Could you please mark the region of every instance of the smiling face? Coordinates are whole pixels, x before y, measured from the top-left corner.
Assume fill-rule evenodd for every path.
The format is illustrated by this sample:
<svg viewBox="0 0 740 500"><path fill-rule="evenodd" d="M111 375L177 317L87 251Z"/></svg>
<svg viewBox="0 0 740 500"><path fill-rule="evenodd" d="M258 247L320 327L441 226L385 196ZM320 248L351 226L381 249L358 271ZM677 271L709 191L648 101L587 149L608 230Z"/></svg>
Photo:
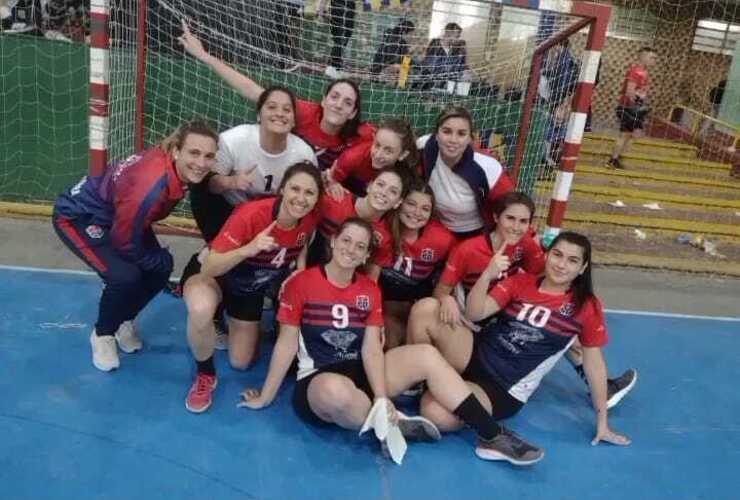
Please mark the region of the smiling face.
<svg viewBox="0 0 740 500"><path fill-rule="evenodd" d="M314 178L308 174L303 172L299 172L288 178L280 192L283 198L280 208L280 214L289 216L294 219L299 219L307 215L317 204L319 197L319 189Z"/></svg>
<svg viewBox="0 0 740 500"><path fill-rule="evenodd" d="M510 205L499 215L494 215L494 219L496 223L496 227L495 231L500 240L512 244L518 243L527 232L530 226L532 214L526 205L516 203Z"/></svg>
<svg viewBox="0 0 740 500"><path fill-rule="evenodd" d="M567 289L576 278L585 271L589 263L584 261L584 252L582 247L564 240L561 240L549 250L546 256L545 271L545 277L553 285Z"/></svg>
<svg viewBox="0 0 740 500"><path fill-rule="evenodd" d="M349 83L341 82L333 85L321 102L323 111L322 120L326 122L333 127L342 127L357 114L357 101L358 97L353 87Z"/></svg>
<svg viewBox="0 0 740 500"><path fill-rule="evenodd" d="M353 270L365 263L370 254L371 242L372 234L368 232L366 228L352 223L345 225L342 231L333 237L331 241L332 253L332 261L340 268Z"/></svg>
<svg viewBox="0 0 740 500"><path fill-rule="evenodd" d="M371 154L372 168L378 170L394 165L397 161L401 160L407 156L408 152L403 150L403 146L401 138L396 133L389 129L381 128L376 132L371 150Z"/></svg>
<svg viewBox="0 0 740 500"><path fill-rule="evenodd" d="M175 167L178 177L184 182L188 184L193 184L200 183L210 171L215 162L216 151L218 146L215 140L210 137L193 133L189 133L184 140L181 148L173 148L172 153L175 163Z"/></svg>
<svg viewBox="0 0 740 500"><path fill-rule="evenodd" d="M287 135L292 130L295 125L295 111L290 96L283 91L275 90L270 93L260 109L259 114L260 127L272 133Z"/></svg>
<svg viewBox="0 0 740 500"><path fill-rule="evenodd" d="M383 172L368 185L367 192L367 202L373 209L379 212L386 212L397 207L401 204L403 192L403 182L399 175L393 172Z"/></svg>
<svg viewBox="0 0 740 500"><path fill-rule="evenodd" d="M431 195L418 191L411 191L404 200L401 206L399 216L401 222L407 229L418 230L426 226L431 218L433 209L433 201Z"/></svg>
<svg viewBox="0 0 740 500"><path fill-rule="evenodd" d="M472 140L472 132L470 123L466 119L458 117L451 117L443 122L440 126L436 135L443 161L450 167L454 166L462 157L465 150L470 144Z"/></svg>

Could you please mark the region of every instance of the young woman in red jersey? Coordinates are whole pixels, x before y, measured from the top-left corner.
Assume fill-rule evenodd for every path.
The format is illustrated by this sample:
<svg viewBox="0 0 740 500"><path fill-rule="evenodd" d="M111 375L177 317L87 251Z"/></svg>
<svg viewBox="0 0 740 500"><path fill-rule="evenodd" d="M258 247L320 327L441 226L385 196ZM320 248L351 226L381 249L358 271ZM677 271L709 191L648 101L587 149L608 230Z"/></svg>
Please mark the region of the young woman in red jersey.
<svg viewBox="0 0 740 500"><path fill-rule="evenodd" d="M406 119L386 119L380 124L371 141L364 141L352 146L343 152L325 176L326 191L340 198L343 187L360 196L365 196L367 186L378 174L384 168L394 166L405 169L411 174L415 173L419 162L419 157L414 132Z"/></svg>
<svg viewBox="0 0 740 500"><path fill-rule="evenodd" d="M318 213L315 209L322 191L321 177L317 168L309 162L294 164L286 171L278 191L281 195L245 203L236 208L217 237L213 240L200 272L185 283L183 294L188 310L188 340L197 365L197 376L187 396L186 405L188 410L199 414L209 408L217 381L213 359L216 337L212 319L217 306L223 301L229 320L229 359L232 367L241 370L248 368L255 358L259 337L259 325L265 296L275 296L282 281L294 270L304 268L306 248L318 223Z"/></svg>
<svg viewBox="0 0 740 500"><path fill-rule="evenodd" d="M382 268L379 284L383 293L383 304L386 340L385 345L386 349L390 349L403 343L405 339L406 325L411 307L415 301L431 295L434 289L435 281L451 250L456 243L456 239L445 226L433 218L434 206L434 196L430 187L420 179L413 179L410 183L408 193L400 207L390 219L391 232L393 236L393 255L392 262Z"/></svg>
<svg viewBox="0 0 740 500"><path fill-rule="evenodd" d="M93 365L104 372L119 368L118 348L127 353L132 353L141 349L143 344L134 327L134 318L165 286L173 269L173 257L167 249L161 247L152 229L152 224L168 216L187 191L189 186L202 182L214 163L217 149L218 135L202 121L193 121L181 126L160 145L110 165L99 175L86 177L56 199L52 221L54 228L63 243L98 274L105 284L99 303L97 320L90 339Z"/></svg>
<svg viewBox="0 0 740 500"><path fill-rule="evenodd" d="M328 261L328 242L338 228L346 219L356 216L371 223L374 230L375 244L378 250L365 268L367 274L377 281L381 267L390 264L392 257L392 236L385 215L390 211L399 207L407 190L408 180L406 172L396 166L383 169L368 186L368 194L363 197L357 197L343 190L340 199L328 193L324 194L319 203L320 222L317 234L309 251L309 266Z"/></svg>
<svg viewBox="0 0 740 500"><path fill-rule="evenodd" d="M257 410L268 406L273 402L294 358L298 356L298 372L292 405L301 418L313 425L334 424L347 429L360 429L375 401L384 399L390 418L396 420L405 437L418 440L437 440L441 437L435 426L423 417L408 417L395 410L390 400L412 385L424 381L438 400L476 430L481 438L479 447L519 465L534 463L542 458L542 451L528 444L495 422L477 400L465 382L433 347L420 345L399 347L383 355L381 337L382 318L380 290L374 282L356 271L371 255L373 248L372 227L364 220L353 218L344 222L332 241L332 257L328 264L300 272L286 283L279 310L280 332L262 389L248 389L241 393L244 401L239 405Z"/></svg>
<svg viewBox="0 0 740 500"><path fill-rule="evenodd" d="M320 169L327 170L342 152L357 141L371 140L374 129L371 125L360 122L361 104L361 96L357 84L348 79L338 79L330 83L320 103L302 100L297 101L296 123L293 132L314 148ZM183 34L179 37L179 41L188 53L211 68L239 93L252 102L256 102L264 89L258 83L207 52L198 38L191 33L186 23L182 21Z"/></svg>
<svg viewBox="0 0 740 500"><path fill-rule="evenodd" d="M593 292L591 272L591 245L586 237L576 233L564 232L555 239L546 256L544 276L540 277L527 273L518 273L496 283L506 263L504 248L498 249L492 263L482 273L470 291L465 312L473 322L497 314L497 321L489 322L478 334L462 326L453 333L458 353L450 362L472 386L477 397L497 420L507 418L518 412L538 386L541 380L576 339L583 345L584 367L591 389L592 402L596 412L596 432L591 444L603 441L619 445L629 445L630 439L609 429L607 415L607 369L601 349L608 341L602 305ZM441 405L431 393L422 397L422 413L438 425L441 430L458 430L464 422Z"/></svg>
<svg viewBox="0 0 740 500"><path fill-rule="evenodd" d="M495 230L489 235L479 235L461 242L452 252L432 296L421 300L414 305L408 324L408 343L433 343L453 365L462 368L466 365L458 360L465 355L464 346L457 341L457 335L449 333L464 329L477 330L491 318L481 318L474 324L460 312L466 301L466 296L484 271L497 271L496 278L491 285L509 276L522 272L538 275L544 271L545 255L538 241L534 239L530 226L535 207L533 201L525 193L511 192L500 198L494 210ZM630 368L616 378L608 379L608 408L613 407L631 390L637 380L637 370ZM566 357L582 379L587 383L583 363L582 348L577 339L569 348Z"/></svg>

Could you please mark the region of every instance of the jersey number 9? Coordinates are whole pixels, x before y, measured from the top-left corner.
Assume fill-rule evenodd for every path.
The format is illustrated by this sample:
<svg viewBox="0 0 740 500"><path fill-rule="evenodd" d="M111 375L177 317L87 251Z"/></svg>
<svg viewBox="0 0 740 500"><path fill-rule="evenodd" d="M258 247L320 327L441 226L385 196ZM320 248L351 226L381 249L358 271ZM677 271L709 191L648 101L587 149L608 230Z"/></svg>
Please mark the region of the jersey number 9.
<svg viewBox="0 0 740 500"><path fill-rule="evenodd" d="M349 314L348 307L343 304L336 304L332 306L333 326L338 329L342 329L346 328L349 324Z"/></svg>

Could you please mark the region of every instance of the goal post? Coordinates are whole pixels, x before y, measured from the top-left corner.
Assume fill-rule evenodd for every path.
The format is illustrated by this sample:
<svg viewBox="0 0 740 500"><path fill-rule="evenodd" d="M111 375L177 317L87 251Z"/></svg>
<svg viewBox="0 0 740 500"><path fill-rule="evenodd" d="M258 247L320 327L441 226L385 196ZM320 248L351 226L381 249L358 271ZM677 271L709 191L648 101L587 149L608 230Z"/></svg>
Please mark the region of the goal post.
<svg viewBox="0 0 740 500"><path fill-rule="evenodd" d="M205 66L183 52L177 41L183 19L203 42L207 50L264 86L277 83L291 88L301 99L320 100L330 79L324 74L334 62L339 42L343 61L339 70L360 83L363 101L362 118L376 123L386 117L406 116L418 134L431 133L437 115L448 106L465 106L474 117L479 146L495 152L520 188L535 197L539 219L546 219L545 240L553 238L561 227L569 193L609 16L610 6L559 0L471 0L357 1L354 12L344 14L352 27L345 38L337 37L337 20L316 11L318 0L299 2L292 0L219 0L93 0L93 28L107 29L106 35L93 35L91 47L91 103L90 110L91 172L105 164L103 159L120 158L156 142L181 122L202 115L220 130L255 120L254 107ZM454 43L465 48L465 69L442 76L428 55L432 41L445 37L445 28L453 24L461 28L461 37ZM406 57L398 61L404 70L376 73L373 67L387 35L403 21L410 21L415 30L405 40ZM107 69L105 78L97 73Z"/></svg>

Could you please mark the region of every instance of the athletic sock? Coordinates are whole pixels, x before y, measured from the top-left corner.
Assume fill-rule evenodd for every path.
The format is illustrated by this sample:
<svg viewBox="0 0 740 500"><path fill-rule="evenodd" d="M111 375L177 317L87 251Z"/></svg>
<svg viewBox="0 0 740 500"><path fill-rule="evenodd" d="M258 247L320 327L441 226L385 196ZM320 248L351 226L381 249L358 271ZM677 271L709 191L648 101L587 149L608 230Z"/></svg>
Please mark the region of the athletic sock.
<svg viewBox="0 0 740 500"><path fill-rule="evenodd" d="M197 369L198 373L202 373L208 375L215 375L215 368L213 360L213 355L207 359L203 361L196 361Z"/></svg>
<svg viewBox="0 0 740 500"><path fill-rule="evenodd" d="M479 437L484 440L489 441L499 434L501 429L497 422L488 414L472 392L453 412L457 416L476 431Z"/></svg>

